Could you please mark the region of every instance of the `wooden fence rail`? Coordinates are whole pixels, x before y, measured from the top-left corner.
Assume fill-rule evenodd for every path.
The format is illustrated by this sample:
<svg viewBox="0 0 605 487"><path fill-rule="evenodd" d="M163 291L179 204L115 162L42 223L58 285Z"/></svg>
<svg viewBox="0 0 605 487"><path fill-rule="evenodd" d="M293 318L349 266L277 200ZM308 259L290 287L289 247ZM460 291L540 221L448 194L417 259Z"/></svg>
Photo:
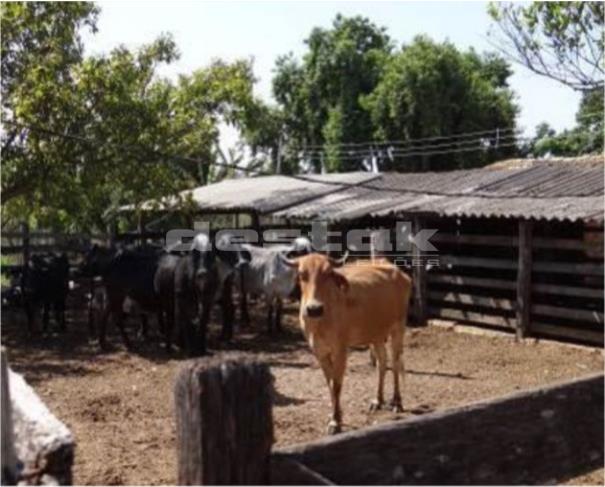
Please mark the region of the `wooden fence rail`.
<svg viewBox="0 0 605 487"><path fill-rule="evenodd" d="M183 368L177 379L175 393L180 484L235 483L239 484L324 485L335 484L364 485L539 484L565 480L603 466L604 376L600 374L409 419L362 429L304 444L270 451L273 432L271 409L272 382L267 366L245 356L232 356L223 362L211 358L192 362Z"/></svg>

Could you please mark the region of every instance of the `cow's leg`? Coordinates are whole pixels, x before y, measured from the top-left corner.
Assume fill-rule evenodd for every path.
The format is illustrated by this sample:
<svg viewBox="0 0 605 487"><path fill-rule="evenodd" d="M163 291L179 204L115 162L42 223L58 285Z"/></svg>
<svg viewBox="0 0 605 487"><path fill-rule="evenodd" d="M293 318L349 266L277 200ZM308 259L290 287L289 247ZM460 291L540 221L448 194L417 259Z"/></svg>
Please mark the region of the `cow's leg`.
<svg viewBox="0 0 605 487"><path fill-rule="evenodd" d="M62 301L58 301L54 303L55 319L59 327L59 330L63 332L66 331L65 308L65 303Z"/></svg>
<svg viewBox="0 0 605 487"><path fill-rule="evenodd" d="M370 405L370 410L375 411L381 409L384 403L384 381L387 365L386 363L387 359L385 346L383 342L380 342L371 346L372 355L376 358L378 367L378 374L377 395Z"/></svg>
<svg viewBox="0 0 605 487"><path fill-rule="evenodd" d="M184 295L177 295L175 298L175 305L174 320L177 322L179 346L191 356L194 352L195 334L193 323L193 306L190 302L194 299L190 296Z"/></svg>
<svg viewBox="0 0 605 487"><path fill-rule="evenodd" d="M265 299L267 310L267 332L270 334L274 333L273 332L274 326L274 311L273 298L268 296Z"/></svg>
<svg viewBox="0 0 605 487"><path fill-rule="evenodd" d="M248 311L248 307L247 296L244 285L244 279L243 272L240 271L239 275L240 281L240 322L242 328L250 328L250 319Z"/></svg>
<svg viewBox="0 0 605 487"><path fill-rule="evenodd" d="M207 350L207 332L208 324L213 303L214 303L215 293L213 289L207 288L202 296L201 308L199 322L199 327L197 343L197 352L201 354L206 354Z"/></svg>
<svg viewBox="0 0 605 487"><path fill-rule="evenodd" d="M165 330L166 325L165 324L164 313L162 308L161 305L156 314L160 339L161 341L161 339L166 337Z"/></svg>
<svg viewBox="0 0 605 487"><path fill-rule="evenodd" d="M90 278L89 285L89 291L90 297L88 303L88 325L89 335L92 336L95 334L95 323L94 325L95 315L94 317L95 310L94 306L95 302L95 291L94 278Z"/></svg>
<svg viewBox="0 0 605 487"><path fill-rule="evenodd" d="M332 354L333 374L332 387L331 387L333 410L333 414L328 426L328 434L335 434L340 432L342 428L342 412L340 404L340 399L346 366L346 362L347 356L346 349L338 350Z"/></svg>
<svg viewBox="0 0 605 487"><path fill-rule="evenodd" d="M328 425L328 434L334 434L341 431L342 418L342 414L340 406L340 396L346 363L346 351L341 351L334 354L328 354L317 357L319 361L327 383L330 393L332 408L332 413Z"/></svg>
<svg viewBox="0 0 605 487"><path fill-rule="evenodd" d="M121 306L119 310L114 310L113 315L115 319L116 324L120 332L124 344L128 350L132 349L132 344L128 336L124 323L124 312Z"/></svg>
<svg viewBox="0 0 605 487"><path fill-rule="evenodd" d="M405 380L405 369L403 359L403 328L400 322L394 325L394 330L391 336L391 345L392 365L394 385L393 388L393 398L391 404L393 412L403 412L399 378L401 373L403 383Z"/></svg>
<svg viewBox="0 0 605 487"><path fill-rule="evenodd" d="M142 339L146 341L148 340L148 335L149 329L148 318L146 314L139 311L138 316L138 317L140 321L139 330L138 328L137 338Z"/></svg>
<svg viewBox="0 0 605 487"><path fill-rule="evenodd" d="M220 339L227 341L233 339L233 324L235 313L233 302L233 288L231 279L227 279L222 289L221 302L222 320L223 318L222 329Z"/></svg>
<svg viewBox="0 0 605 487"><path fill-rule="evenodd" d="M99 322L99 327L98 336L100 348L104 350L107 349L106 336L107 321L111 312L111 304L108 300L104 303L105 305L102 310L101 315Z"/></svg>
<svg viewBox="0 0 605 487"><path fill-rule="evenodd" d="M45 334L48 330L49 323L50 317L50 303L48 302L44 302L43 305L42 329L42 330Z"/></svg>
<svg viewBox="0 0 605 487"><path fill-rule="evenodd" d="M28 327L28 333L31 337L35 332L35 308L34 304L30 300L26 298L25 304L24 306L26 314Z"/></svg>
<svg viewBox="0 0 605 487"><path fill-rule="evenodd" d="M281 319L283 303L281 298L276 296L275 301L275 327L278 333L279 332L283 332L282 324L281 323Z"/></svg>

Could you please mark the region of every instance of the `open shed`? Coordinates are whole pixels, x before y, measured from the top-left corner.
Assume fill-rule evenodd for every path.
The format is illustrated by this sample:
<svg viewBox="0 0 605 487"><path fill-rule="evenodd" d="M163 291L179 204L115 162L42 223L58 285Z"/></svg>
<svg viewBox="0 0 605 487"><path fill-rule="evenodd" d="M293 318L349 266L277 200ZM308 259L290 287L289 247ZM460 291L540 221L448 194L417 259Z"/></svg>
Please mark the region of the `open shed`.
<svg viewBox="0 0 605 487"><path fill-rule="evenodd" d="M439 265L409 265L414 278L413 321L423 325L428 318L443 318L512 330L519 336L552 336L603 345L603 229L604 195L603 166L534 164L528 167L479 169L432 173L356 173L288 176L280 175L229 180L183 192L180 196L190 196L201 214L214 213L249 214L252 227L262 229L294 226L305 229L314 220L327 221L332 229L394 229L397 221L413 221L414 233L422 229L437 229L431 240L438 251L421 254L416 251L409 256L416 259L430 258ZM141 208L157 207L157 202L147 202ZM174 201L164 200L164 207L169 209Z"/></svg>

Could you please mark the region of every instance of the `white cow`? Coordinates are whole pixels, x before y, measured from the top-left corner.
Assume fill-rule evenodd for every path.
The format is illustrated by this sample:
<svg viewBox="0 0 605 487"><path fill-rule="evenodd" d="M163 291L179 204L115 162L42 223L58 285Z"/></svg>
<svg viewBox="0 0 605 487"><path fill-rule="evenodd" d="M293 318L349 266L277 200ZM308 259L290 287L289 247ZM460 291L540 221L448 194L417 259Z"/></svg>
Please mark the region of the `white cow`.
<svg viewBox="0 0 605 487"><path fill-rule="evenodd" d="M281 319L282 301L293 293L296 287L296 274L295 270L286 265L280 257L280 254L289 257L305 255L312 251L311 243L306 237L299 237L289 245L277 245L269 247L259 247L244 243L241 247L243 254L247 253L249 257L249 263L241 269L240 281L239 285L241 294L240 304L242 321L245 326L249 325L249 316L247 306L247 294L260 295L264 297L268 310L267 323L268 331L272 332L274 328L281 330Z"/></svg>

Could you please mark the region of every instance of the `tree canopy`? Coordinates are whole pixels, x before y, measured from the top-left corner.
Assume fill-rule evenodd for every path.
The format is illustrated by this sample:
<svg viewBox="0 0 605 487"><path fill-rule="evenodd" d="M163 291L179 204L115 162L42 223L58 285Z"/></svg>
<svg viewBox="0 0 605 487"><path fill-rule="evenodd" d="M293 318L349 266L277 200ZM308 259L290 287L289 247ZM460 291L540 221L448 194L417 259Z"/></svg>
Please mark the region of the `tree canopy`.
<svg viewBox="0 0 605 487"><path fill-rule="evenodd" d="M120 47L105 55L85 57L78 33L83 25L94 29L98 10L89 3L2 3L2 30L3 152L2 189L4 221L26 217L40 224L79 228L104 228L113 208L125 203L136 203L204 183L218 174L218 168L210 169L210 162L216 162L220 123L244 124L256 102L252 94L253 76L250 61L237 61L229 64L218 61L207 67L182 76L174 83L157 76L157 66L177 60L178 50L171 36L163 36L136 51Z"/></svg>
<svg viewBox="0 0 605 487"><path fill-rule="evenodd" d="M523 152L528 155L535 157L554 156L578 156L593 153L602 153L604 148L604 99L603 90L596 89L583 93L579 109L576 116L576 125L573 129L564 130L558 133L545 122L537 126L534 138L528 143Z"/></svg>
<svg viewBox="0 0 605 487"><path fill-rule="evenodd" d="M516 108L507 80L511 73L508 63L494 54L482 56L473 51L461 52L449 43L437 43L422 35L397 51L385 31L359 16L348 19L338 16L330 30L314 29L307 41L308 51L299 62L291 55L278 59L273 83L276 98L284 114L291 165L308 166L335 171L362 169L373 153L383 169L405 170L425 168L442 169L479 165L514 152L513 142ZM458 145L443 143L443 147L458 149L462 155L440 154L436 157L414 155L427 150L407 142L413 140L494 129L493 137L480 140L477 136ZM365 141L385 142L379 147L373 147ZM388 141L398 141L399 145L389 150ZM498 128L506 129L501 138L495 136Z"/></svg>
<svg viewBox="0 0 605 487"><path fill-rule="evenodd" d="M386 168L399 170L460 168L481 165L514 152L515 135L513 131L515 124L516 106L513 101L513 92L508 88L507 80L511 73L507 63L497 56L490 55L480 56L475 51L461 52L451 43L435 43L428 38L420 36L389 58L379 82L371 94L362 99L362 105L369 113L373 122L375 139L381 141L400 140L404 142L436 137L431 144L435 149L427 149L427 143L412 143L394 148L385 160ZM438 138L452 134L486 132L491 129L495 130L484 138L479 135L455 140ZM501 136L496 136L496 129L503 129Z"/></svg>

